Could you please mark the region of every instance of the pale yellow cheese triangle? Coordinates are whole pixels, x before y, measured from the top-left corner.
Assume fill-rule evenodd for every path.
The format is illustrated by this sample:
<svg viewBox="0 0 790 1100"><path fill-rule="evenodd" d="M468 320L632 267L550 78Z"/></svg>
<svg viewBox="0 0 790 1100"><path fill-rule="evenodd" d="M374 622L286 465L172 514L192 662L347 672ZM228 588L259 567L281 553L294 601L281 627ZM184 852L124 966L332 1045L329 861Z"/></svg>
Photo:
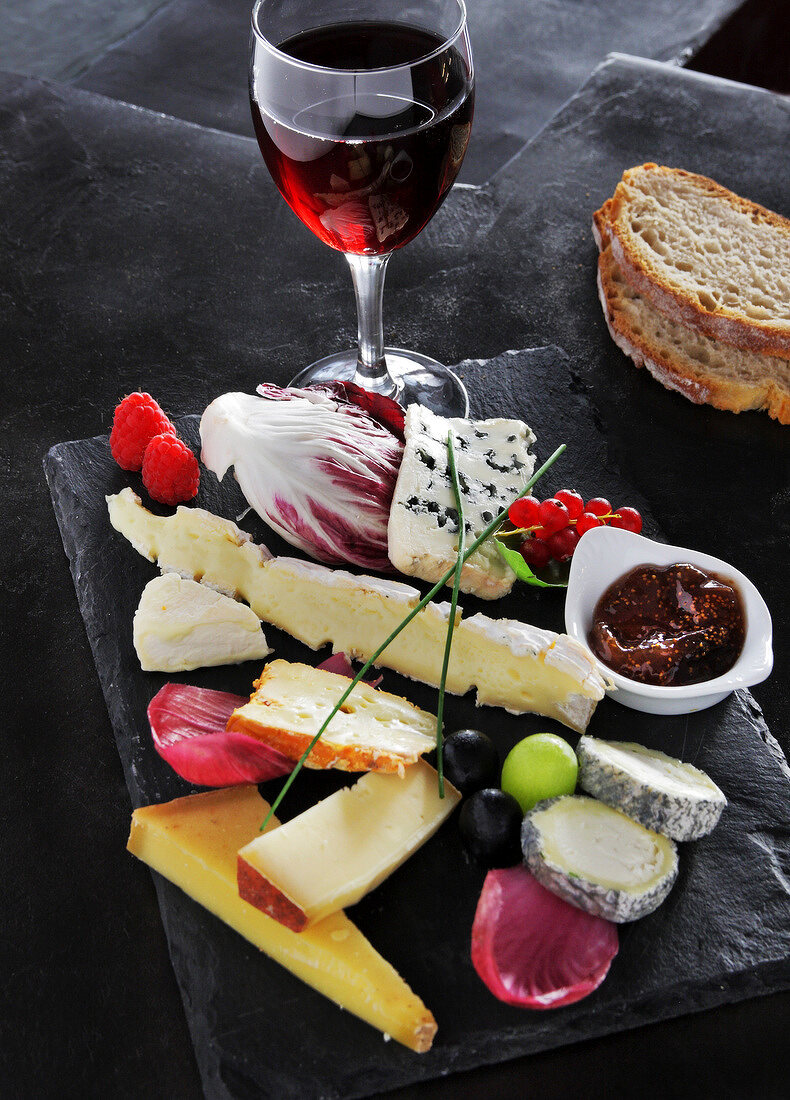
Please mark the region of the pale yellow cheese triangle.
<svg viewBox="0 0 790 1100"><path fill-rule="evenodd" d="M165 804L142 807L134 812L128 849L302 980L350 1012L419 1053L429 1049L437 1029L433 1016L388 962L384 960L341 910L297 934L239 898L236 879L237 851L255 837L269 808L254 785L197 793Z"/></svg>

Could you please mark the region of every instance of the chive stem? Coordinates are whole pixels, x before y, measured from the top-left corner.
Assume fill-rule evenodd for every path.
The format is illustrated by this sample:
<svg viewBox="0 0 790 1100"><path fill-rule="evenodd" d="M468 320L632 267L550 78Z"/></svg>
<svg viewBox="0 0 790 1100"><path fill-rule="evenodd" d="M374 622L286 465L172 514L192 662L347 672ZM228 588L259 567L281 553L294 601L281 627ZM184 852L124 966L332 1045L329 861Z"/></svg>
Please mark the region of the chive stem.
<svg viewBox="0 0 790 1100"><path fill-rule="evenodd" d="M510 504L496 516L463 554L458 556L458 560L416 605L363 665L351 681L295 765L293 770L286 780L262 823L260 831L264 830L280 804L312 750L327 728L332 719L358 683L388 646L434 597L441 590L457 569L459 560L462 565L496 529L507 517ZM562 443L532 476L523 489L514 499L514 501L526 495L543 474L549 469L567 447Z"/></svg>
<svg viewBox="0 0 790 1100"><path fill-rule="evenodd" d="M459 534L447 634L439 687L437 711L437 728L436 739L438 786L439 797L444 799L443 746L443 714L446 682L456 616L460 583L464 560L465 538L465 521L459 480L456 467L452 429L449 429L447 441L448 461L457 513Z"/></svg>

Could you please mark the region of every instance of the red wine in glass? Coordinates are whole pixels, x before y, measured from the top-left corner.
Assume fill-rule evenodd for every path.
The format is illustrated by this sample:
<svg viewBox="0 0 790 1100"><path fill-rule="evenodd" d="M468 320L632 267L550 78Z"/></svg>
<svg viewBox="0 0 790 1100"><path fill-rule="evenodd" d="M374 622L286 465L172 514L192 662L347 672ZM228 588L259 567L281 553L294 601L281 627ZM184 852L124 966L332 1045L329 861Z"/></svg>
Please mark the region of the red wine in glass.
<svg viewBox="0 0 790 1100"><path fill-rule="evenodd" d="M277 46L281 52L310 66L360 72L352 90L283 113L270 103L261 104L251 88L252 115L259 146L272 177L291 208L321 241L347 254L375 256L391 253L417 235L438 208L455 180L468 144L474 105L474 89L468 65L456 49L442 50L442 37L419 27L377 21L335 24L298 33ZM366 72L408 66L425 58L418 67L403 69L384 93L379 78L366 90Z"/></svg>

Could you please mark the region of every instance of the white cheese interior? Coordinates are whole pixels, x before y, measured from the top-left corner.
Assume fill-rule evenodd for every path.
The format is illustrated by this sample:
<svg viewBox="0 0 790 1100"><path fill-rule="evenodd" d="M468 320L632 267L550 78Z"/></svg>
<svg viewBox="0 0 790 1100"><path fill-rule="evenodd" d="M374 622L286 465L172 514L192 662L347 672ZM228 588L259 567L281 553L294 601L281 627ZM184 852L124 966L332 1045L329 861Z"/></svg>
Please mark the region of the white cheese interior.
<svg viewBox="0 0 790 1100"><path fill-rule="evenodd" d="M569 874L575 874L607 888L640 893L663 877L671 867L674 857L671 842L604 804L585 797L562 798L547 808L534 813L533 821L541 833L543 851L548 859Z"/></svg>
<svg viewBox="0 0 790 1100"><path fill-rule="evenodd" d="M322 737L323 744L341 747L363 745L394 756L412 757L428 751L435 745L436 717L416 707L403 698L359 683L342 705ZM315 735L349 684L345 677L304 665L274 660L267 667L260 687L250 702L235 712L242 718L311 737Z"/></svg>
<svg viewBox="0 0 790 1100"><path fill-rule="evenodd" d="M370 772L350 788L343 788L285 824L251 841L238 855L303 910L311 922L354 903L382 882L432 835L460 800L460 795L450 784L445 784L445 798L439 798L436 772L422 760L407 769L404 777Z"/></svg>
<svg viewBox="0 0 790 1100"><path fill-rule="evenodd" d="M655 789L687 798L695 796L709 798L712 794L721 795L719 788L706 774L693 766L672 758L661 752L630 743L617 744L594 739L594 750L598 759L628 773L637 780Z"/></svg>
<svg viewBox="0 0 790 1100"><path fill-rule="evenodd" d="M248 606L175 573L167 573L151 580L144 589L133 621L133 640L143 670L173 672L263 658L272 652L261 629L261 622Z"/></svg>

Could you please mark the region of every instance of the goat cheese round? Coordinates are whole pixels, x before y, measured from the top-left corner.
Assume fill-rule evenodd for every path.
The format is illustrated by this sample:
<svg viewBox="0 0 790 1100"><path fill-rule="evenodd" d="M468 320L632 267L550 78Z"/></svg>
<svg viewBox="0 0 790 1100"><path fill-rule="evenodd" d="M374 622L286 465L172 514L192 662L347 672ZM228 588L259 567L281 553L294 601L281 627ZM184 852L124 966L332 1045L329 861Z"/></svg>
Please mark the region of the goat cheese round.
<svg viewBox="0 0 790 1100"><path fill-rule="evenodd" d="M677 849L671 840L644 827L623 813L589 797L569 795L541 802L525 816L522 827L522 848L527 867L545 887L579 908L617 923L639 919L656 909L666 898L678 874Z"/></svg>
<svg viewBox="0 0 790 1100"><path fill-rule="evenodd" d="M611 806L622 811L645 826L678 841L694 840L711 832L718 822L727 801L723 793L707 774L692 765L634 743L605 741L584 735L576 748L579 764L579 784L583 790Z"/></svg>

